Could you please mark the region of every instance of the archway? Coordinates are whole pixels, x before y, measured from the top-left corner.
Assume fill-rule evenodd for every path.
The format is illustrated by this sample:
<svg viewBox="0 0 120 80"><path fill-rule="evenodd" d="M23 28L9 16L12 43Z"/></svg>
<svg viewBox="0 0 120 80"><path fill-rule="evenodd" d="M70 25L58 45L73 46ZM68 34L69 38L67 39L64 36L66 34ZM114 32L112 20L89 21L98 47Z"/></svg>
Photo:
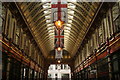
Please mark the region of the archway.
<svg viewBox="0 0 120 80"><path fill-rule="evenodd" d="M62 80L70 80L71 78L71 69L69 65L67 64L52 64L49 66L48 73L48 80L59 80L57 79Z"/></svg>

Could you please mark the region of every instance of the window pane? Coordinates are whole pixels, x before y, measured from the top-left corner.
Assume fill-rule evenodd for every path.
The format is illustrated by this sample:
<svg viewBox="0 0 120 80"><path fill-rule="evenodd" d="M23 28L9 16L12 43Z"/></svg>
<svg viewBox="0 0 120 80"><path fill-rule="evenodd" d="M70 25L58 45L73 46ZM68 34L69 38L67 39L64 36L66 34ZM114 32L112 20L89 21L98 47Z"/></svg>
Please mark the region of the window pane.
<svg viewBox="0 0 120 80"><path fill-rule="evenodd" d="M119 4L117 3L113 6L112 10L113 18L114 29L114 33L120 32L120 17Z"/></svg>

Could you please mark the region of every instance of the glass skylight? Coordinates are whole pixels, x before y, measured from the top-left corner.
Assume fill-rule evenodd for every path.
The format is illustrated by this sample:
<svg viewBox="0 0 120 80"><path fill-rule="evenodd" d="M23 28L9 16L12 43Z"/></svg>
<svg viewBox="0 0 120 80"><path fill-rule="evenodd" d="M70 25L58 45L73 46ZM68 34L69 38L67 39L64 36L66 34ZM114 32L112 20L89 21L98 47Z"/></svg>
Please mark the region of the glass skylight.
<svg viewBox="0 0 120 80"><path fill-rule="evenodd" d="M78 0L66 0L69 2L76 2Z"/></svg>
<svg viewBox="0 0 120 80"><path fill-rule="evenodd" d="M50 33L49 36L55 35L54 34L54 33Z"/></svg>
<svg viewBox="0 0 120 80"><path fill-rule="evenodd" d="M48 31L49 33L54 32L54 28L53 30L50 30Z"/></svg>
<svg viewBox="0 0 120 80"><path fill-rule="evenodd" d="M41 2L50 2L52 0L41 0ZM69 2L76 2L78 0L66 0Z"/></svg>
<svg viewBox="0 0 120 80"><path fill-rule="evenodd" d="M72 20L68 20L68 23L72 23Z"/></svg>
<svg viewBox="0 0 120 80"><path fill-rule="evenodd" d="M68 10L68 13L73 14L74 14L74 11Z"/></svg>
<svg viewBox="0 0 120 80"><path fill-rule="evenodd" d="M53 27L49 27L48 30L54 29L53 28Z"/></svg>
<svg viewBox="0 0 120 80"><path fill-rule="evenodd" d="M71 3L69 3L68 6L68 8L75 8L77 6Z"/></svg>
<svg viewBox="0 0 120 80"><path fill-rule="evenodd" d="M66 24L66 25L71 27L71 24Z"/></svg>
<svg viewBox="0 0 120 80"><path fill-rule="evenodd" d="M52 24L48 24L47 26L52 26Z"/></svg>
<svg viewBox="0 0 120 80"><path fill-rule="evenodd" d="M68 18L73 19L73 16L68 15Z"/></svg>
<svg viewBox="0 0 120 80"><path fill-rule="evenodd" d="M52 0L41 0L41 2L50 2Z"/></svg>
<svg viewBox="0 0 120 80"><path fill-rule="evenodd" d="M65 32L70 33L70 30L65 30Z"/></svg>
<svg viewBox="0 0 120 80"><path fill-rule="evenodd" d="M46 18L51 18L51 16L49 15L47 16L44 17Z"/></svg>
<svg viewBox="0 0 120 80"><path fill-rule="evenodd" d="M47 23L51 22L51 20L46 20Z"/></svg>
<svg viewBox="0 0 120 80"><path fill-rule="evenodd" d="M65 42L64 44L65 44L65 46L68 44L68 40L70 35L71 27L73 26L70 24L69 23L72 23L73 21L71 19L75 18L72 15L74 15L75 12L69 8L75 9L76 8L76 5L73 4L71 3L67 3L68 6L68 13L70 13L67 15L68 18L68 23L65 23L66 25L64 26L64 35L66 36L64 37L65 39L64 39ZM54 42L54 35L56 34L54 33L54 27L56 27L54 26L54 23L51 22L51 14L45 16L45 19L46 19L46 23L50 23L50 24L47 24L47 26L48 28L47 29L49 34L49 37L51 40L53 39ZM44 14L48 14L48 13L51 13L51 9L47 9L47 8L51 8L51 3L47 3L43 5L43 9L45 9L46 8L47 10L44 11ZM51 0L41 0L42 2L51 2ZM67 0L68 2L76 2L77 0ZM72 14L72 15L69 15L69 14ZM62 1L62 0L61 0ZM64 1L64 0L63 0ZM50 22L51 22L51 23ZM49 27L48 27L49 26Z"/></svg>
<svg viewBox="0 0 120 80"><path fill-rule="evenodd" d="M64 29L71 30L71 28L69 27L64 27L66 28Z"/></svg>
<svg viewBox="0 0 120 80"><path fill-rule="evenodd" d="M48 11L44 11L45 14L49 12Z"/></svg>

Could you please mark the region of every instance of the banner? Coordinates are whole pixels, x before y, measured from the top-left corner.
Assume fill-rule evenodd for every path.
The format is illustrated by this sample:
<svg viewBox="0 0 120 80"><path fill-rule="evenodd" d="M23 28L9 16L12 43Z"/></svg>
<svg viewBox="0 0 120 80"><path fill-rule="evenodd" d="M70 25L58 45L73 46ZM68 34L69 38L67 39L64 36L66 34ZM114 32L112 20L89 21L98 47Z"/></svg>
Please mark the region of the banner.
<svg viewBox="0 0 120 80"><path fill-rule="evenodd" d="M66 24L68 19L66 18L68 18L67 13L67 1L65 0L52 0L51 3L51 22L52 24L55 20L56 21L60 19L62 21L66 22Z"/></svg>
<svg viewBox="0 0 120 80"><path fill-rule="evenodd" d="M63 50L59 51L56 49L55 50L55 58L58 59L63 58L62 54L63 52Z"/></svg>

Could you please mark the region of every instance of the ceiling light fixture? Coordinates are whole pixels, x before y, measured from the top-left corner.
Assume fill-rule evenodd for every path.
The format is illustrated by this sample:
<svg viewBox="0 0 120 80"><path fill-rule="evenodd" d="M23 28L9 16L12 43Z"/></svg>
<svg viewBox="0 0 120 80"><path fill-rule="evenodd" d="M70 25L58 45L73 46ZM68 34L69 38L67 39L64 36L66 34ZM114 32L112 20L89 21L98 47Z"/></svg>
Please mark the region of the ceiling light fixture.
<svg viewBox="0 0 120 80"><path fill-rule="evenodd" d="M61 29L64 23L63 21L59 20L55 21L54 23L57 28L57 29Z"/></svg>
<svg viewBox="0 0 120 80"><path fill-rule="evenodd" d="M58 60L58 64L59 63L62 61Z"/></svg>
<svg viewBox="0 0 120 80"><path fill-rule="evenodd" d="M60 51L63 49L60 47L58 47L57 50Z"/></svg>

